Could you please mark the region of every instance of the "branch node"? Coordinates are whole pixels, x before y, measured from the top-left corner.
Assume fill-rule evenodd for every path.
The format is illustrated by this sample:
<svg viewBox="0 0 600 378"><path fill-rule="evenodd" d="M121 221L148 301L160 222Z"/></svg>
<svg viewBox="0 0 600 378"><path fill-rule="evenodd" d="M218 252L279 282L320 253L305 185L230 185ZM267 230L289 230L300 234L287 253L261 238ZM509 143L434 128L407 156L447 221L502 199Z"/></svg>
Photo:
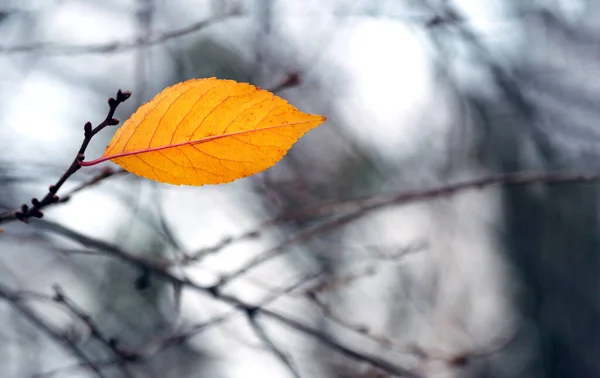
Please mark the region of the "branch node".
<svg viewBox="0 0 600 378"><path fill-rule="evenodd" d="M125 101L131 96L131 92L129 91L122 91L119 89L117 93L116 100L118 102L123 102Z"/></svg>
<svg viewBox="0 0 600 378"><path fill-rule="evenodd" d="M86 122L86 124L84 126L84 136L89 138L92 132L92 126L91 122Z"/></svg>
<svg viewBox="0 0 600 378"><path fill-rule="evenodd" d="M220 293L219 294L220 288L220 284L218 283L216 284L211 286L207 288L208 293L212 296L216 298L218 297Z"/></svg>
<svg viewBox="0 0 600 378"><path fill-rule="evenodd" d="M35 197L33 198L32 198L31 202L34 207L34 208L38 209L41 208L41 204L39 200Z"/></svg>
<svg viewBox="0 0 600 378"><path fill-rule="evenodd" d="M119 124L120 120L116 118L113 118L111 119L106 123L110 126L114 126Z"/></svg>
<svg viewBox="0 0 600 378"><path fill-rule="evenodd" d="M246 314L249 319L254 319L259 309L259 307L255 306L246 306L244 310L245 310Z"/></svg>
<svg viewBox="0 0 600 378"><path fill-rule="evenodd" d="M23 212L19 211L15 213L15 217L20 221L27 224L28 223L28 219Z"/></svg>
<svg viewBox="0 0 600 378"><path fill-rule="evenodd" d="M52 299L57 302L64 302L65 300L64 294L58 291L56 291Z"/></svg>
<svg viewBox="0 0 600 378"><path fill-rule="evenodd" d="M36 208L34 208L29 211L31 212L29 212L32 217L38 218L42 218L43 216L43 212Z"/></svg>

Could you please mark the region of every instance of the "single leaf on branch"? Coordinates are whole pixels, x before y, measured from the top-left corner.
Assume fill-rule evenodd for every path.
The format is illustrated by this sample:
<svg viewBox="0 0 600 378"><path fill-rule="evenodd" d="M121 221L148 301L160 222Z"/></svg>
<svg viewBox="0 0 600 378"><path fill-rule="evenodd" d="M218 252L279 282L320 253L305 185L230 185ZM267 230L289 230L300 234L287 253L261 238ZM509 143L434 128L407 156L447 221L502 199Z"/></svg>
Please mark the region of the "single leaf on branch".
<svg viewBox="0 0 600 378"><path fill-rule="evenodd" d="M277 163L300 137L326 120L323 116L303 113L282 99L267 91L245 83L213 78L189 80L167 88L137 110L116 133L100 159L80 163L83 167L110 160L136 175L162 182L178 185L197 185L225 183L263 171Z"/></svg>

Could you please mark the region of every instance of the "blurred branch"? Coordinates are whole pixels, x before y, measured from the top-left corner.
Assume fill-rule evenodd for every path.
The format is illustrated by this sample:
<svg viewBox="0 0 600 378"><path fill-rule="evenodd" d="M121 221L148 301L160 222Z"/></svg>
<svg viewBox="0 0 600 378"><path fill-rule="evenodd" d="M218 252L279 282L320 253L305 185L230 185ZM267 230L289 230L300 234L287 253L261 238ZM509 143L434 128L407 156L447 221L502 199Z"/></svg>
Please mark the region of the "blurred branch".
<svg viewBox="0 0 600 378"><path fill-rule="evenodd" d="M219 252L228 246L241 241L254 239L259 237L264 228L269 226L269 224L264 223L255 229L244 233L234 237L227 237L221 240L221 241L210 247L202 248L192 254L183 257L179 263L184 264L188 264L200 262L204 258L210 255L215 254Z"/></svg>
<svg viewBox="0 0 600 378"><path fill-rule="evenodd" d="M346 357L375 366L393 375L417 378L417 374L408 369L378 358L374 356L354 350L342 344L332 337L301 322L279 313L268 309L260 305L252 305L234 296L221 292L219 284L210 286L202 286L195 283L186 278L181 278L173 275L167 270L168 262L153 261L130 254L113 245L81 234L53 222L39 220L35 223L42 225L46 228L77 241L85 246L99 249L108 255L139 268L143 272L148 272L174 285L178 285L192 289L223 303L227 304L240 311L247 312L255 312L256 316L262 316L279 322L302 333L309 335Z"/></svg>
<svg viewBox="0 0 600 378"><path fill-rule="evenodd" d="M286 356L285 353L280 350L269 337L265 330L258 322L256 318L256 311L246 310L246 316L250 324L258 338L262 340L264 344L288 369L293 377L300 378L300 375L297 370L294 366L292 362L290 357Z"/></svg>
<svg viewBox="0 0 600 378"><path fill-rule="evenodd" d="M332 203L282 214L277 217L277 221L300 221L347 212L364 214L373 210L388 206L401 206L417 202L455 195L467 190L476 189L480 190L494 186L506 185L511 186L537 184L557 185L561 184L588 183L600 181L600 173L572 172L568 171L560 172L533 172L523 171L496 175L463 181L427 189L402 192L394 194L369 196Z"/></svg>
<svg viewBox="0 0 600 378"><path fill-rule="evenodd" d="M343 318L335 312L333 310L330 306L323 301L313 292L309 292L307 296L311 301L321 312L325 317L342 327L357 333L385 347L393 349L402 353L410 353L409 348L403 348L395 344L387 337L379 335L375 335L369 330L367 326L360 324L353 324Z"/></svg>
<svg viewBox="0 0 600 378"><path fill-rule="evenodd" d="M323 344L343 355L357 361L366 363L378 368L394 376L412 378L418 378L420 375L397 365L386 361L375 356L359 352L344 346L328 335L322 332L309 327L297 321L274 312L267 310L260 311L262 315L278 321L288 326L313 337Z"/></svg>
<svg viewBox="0 0 600 378"><path fill-rule="evenodd" d="M158 34L141 43L138 38L104 43L79 45L75 44L63 44L47 42L41 42L23 45L11 46L0 46L0 53L10 54L23 53L42 52L51 55L68 55L99 54L116 53L130 50L145 46L155 45L202 30L207 27L230 18L244 15L240 11L236 10L227 14L200 21L182 28Z"/></svg>
<svg viewBox="0 0 600 378"><path fill-rule="evenodd" d="M336 290L343 287L348 286L360 279L369 277L375 275L376 271L375 266L367 266L366 268L349 273L340 277L335 277L326 281L322 281L306 290L305 294L308 298L312 300L318 294L329 292Z"/></svg>
<svg viewBox="0 0 600 378"><path fill-rule="evenodd" d="M105 376L95 362L91 361L79 348L76 343L69 339L66 335L62 334L54 329L41 318L32 310L27 306L22 303L23 297L18 293L12 290L4 284L0 283L0 299L1 299L7 302L19 313L36 327L36 328L50 337L58 343L63 345L63 347L77 358L82 361L82 365L94 372L96 376L103 378Z"/></svg>
<svg viewBox="0 0 600 378"><path fill-rule="evenodd" d="M89 144L94 136L108 126L113 126L118 124L119 120L113 117L118 106L129 98L132 93L118 90L115 98L109 98L108 102L109 110L105 119L100 124L93 128L91 123L87 122L84 126L84 139L80 147L78 152L70 166L55 184L49 186L48 192L41 201L36 198L31 199L32 207L30 207L26 204L22 205L20 210L16 210L0 213L0 224L18 220L28 224L29 218L42 218L43 214L41 210L48 206L59 202L59 198L56 194L65 182L75 173L81 168L80 162L84 160L84 155Z"/></svg>
<svg viewBox="0 0 600 378"><path fill-rule="evenodd" d="M504 350L517 339L517 332L511 332L510 334L498 339L487 346L474 347L468 350L463 351L459 353L454 353L450 355L440 352L436 352L432 353L417 345L411 345L410 348L411 352L422 362L431 361L441 361L453 367L463 367L476 359L489 357Z"/></svg>
<svg viewBox="0 0 600 378"><path fill-rule="evenodd" d="M219 288L234 280L266 262L283 255L286 251L286 248L312 239L317 236L339 228L344 225L361 216L361 214L356 213L344 215L331 221L325 222L311 228L299 232L295 235L277 246L252 259L245 265L233 272L220 278L219 282L215 286Z"/></svg>
<svg viewBox="0 0 600 378"><path fill-rule="evenodd" d="M83 322L87 326L91 333L91 336L103 344L113 353L116 358L117 364L121 369L126 377L134 377L133 373L127 368L127 362L136 360L135 356L123 351L118 348L116 340L105 337L91 317L91 316L78 306L76 305L74 301L67 297L63 290L60 286L56 285L54 287L55 294L52 300L57 303L60 304L72 314Z"/></svg>
<svg viewBox="0 0 600 378"><path fill-rule="evenodd" d="M111 177L114 177L130 173L123 169L119 169L115 170L109 167L105 167L98 174L94 176L89 180L84 182L68 192L62 195L59 199L57 203L63 203L69 201L73 195L85 189L93 186Z"/></svg>
<svg viewBox="0 0 600 378"><path fill-rule="evenodd" d="M204 331L228 321L242 314L237 310L233 310L204 322L196 325L187 330L160 340L154 345L149 346L137 353L144 358L149 358L154 354L158 352L180 344L190 338L199 334ZM263 300L256 306L263 307L284 296L289 294L300 287L322 275L323 272L318 272L302 278L293 284L270 293L268 297Z"/></svg>
<svg viewBox="0 0 600 378"><path fill-rule="evenodd" d="M157 353L179 345L183 343L187 340L203 332L228 321L241 314L238 310L233 310L204 322L195 325L186 331L163 338L131 354L136 354L139 361L150 359ZM302 278L293 284L278 290L272 293L258 305L262 307L267 305L285 295L289 294L308 282L322 275L323 272L318 272ZM40 374L40 376L49 376L82 367L82 363L63 367ZM118 362L109 358L108 360L97 362L97 366L111 366Z"/></svg>
<svg viewBox="0 0 600 378"><path fill-rule="evenodd" d="M566 172L551 172L547 173L529 172L515 172L474 179L428 189L411 191L388 195L379 195L338 202L283 214L266 224L271 224L286 221L293 221L313 219L318 217L333 216L339 213L347 213L300 232L279 245L252 259L245 265L233 272L222 277L217 285L218 287L222 286L270 260L283 255L288 247L311 239L315 237L337 229L374 211L389 206L400 206L416 202L451 196L467 190L476 189L484 189L491 186L506 185L522 185L540 183L551 185L600 181L600 173Z"/></svg>

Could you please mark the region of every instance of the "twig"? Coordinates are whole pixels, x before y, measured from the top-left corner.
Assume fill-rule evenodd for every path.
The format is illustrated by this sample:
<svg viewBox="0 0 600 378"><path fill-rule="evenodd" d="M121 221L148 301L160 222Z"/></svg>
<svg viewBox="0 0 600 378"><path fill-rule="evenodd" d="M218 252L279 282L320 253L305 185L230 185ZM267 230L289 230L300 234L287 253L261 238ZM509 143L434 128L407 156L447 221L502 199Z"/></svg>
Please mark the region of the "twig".
<svg viewBox="0 0 600 378"><path fill-rule="evenodd" d="M325 281L320 282L307 289L304 295L306 295L310 298L318 294L329 292L348 286L353 283L360 279L372 276L376 273L375 266L368 266L361 270L357 270L343 276L335 278L331 280Z"/></svg>
<svg viewBox="0 0 600 378"><path fill-rule="evenodd" d="M164 338L154 345L147 346L142 350L135 352L140 361L149 359L154 355L159 352L181 344L190 338L197 335L206 330L230 320L234 317L240 315L239 311L234 310L204 322L195 325L187 331ZM307 282L316 278L323 273L319 272L307 276L289 286L273 292L270 296L261 301L259 307L265 306L282 296L289 294ZM79 368L83 366L82 364L76 364L62 367L36 375L36 378L44 376L50 376L62 372ZM110 359L97 362L97 366L111 366L118 362Z"/></svg>
<svg viewBox="0 0 600 378"><path fill-rule="evenodd" d="M312 219L319 217L330 216L345 212L345 214L298 233L293 237L249 261L246 265L220 279L219 286L223 286L253 269L285 253L287 247L303 242L341 227L370 213L381 208L391 206L399 206L441 197L448 197L470 189L484 189L491 186L502 185L522 185L538 183L553 185L582 182L592 182L600 180L600 173L566 172L515 172L459 182L429 189L401 192L396 194L365 197L333 203L279 215L266 224L274 224L285 221L294 221Z"/></svg>
<svg viewBox="0 0 600 378"><path fill-rule="evenodd" d="M137 38L132 40L119 40L105 43L80 45L74 44L62 44L47 42L40 42L29 44L13 46L0 46L0 52L5 54L41 52L53 55L71 55L116 53L126 51L144 46L150 46L160 44L179 37L198 31L214 24L235 16L241 16L242 12L236 11L224 15L197 22L182 28L162 33L146 40L142 46Z"/></svg>
<svg viewBox="0 0 600 378"><path fill-rule="evenodd" d="M263 223L262 225L255 229L244 233L234 237L227 237L218 242L214 245L209 247L203 248L189 255L183 256L180 262L182 264L188 264L200 262L204 258L210 255L215 254L219 252L223 249L233 244L241 241L254 239L259 237L262 231L261 228L270 226L272 224L267 224Z"/></svg>
<svg viewBox="0 0 600 378"><path fill-rule="evenodd" d="M524 171L496 175L468 180L427 189L422 189L397 193L389 195L376 195L335 202L323 205L282 214L277 217L277 221L299 221L333 215L338 213L359 211L366 212L387 206L400 206L412 203L425 201L441 197L448 197L470 189L484 189L492 186L505 185L512 186L534 184L539 183L551 185L600 181L600 173L594 172L572 172L568 171L558 172L537 172Z"/></svg>
<svg viewBox="0 0 600 378"><path fill-rule="evenodd" d="M134 377L134 376L127 366L127 362L137 360L136 355L125 352L118 348L116 339L112 339L105 337L91 317L91 316L78 306L71 299L67 297L62 288L56 284L53 287L55 294L52 300L57 303L62 305L72 314L86 324L91 333L91 336L106 346L114 355L119 366L123 371L127 377Z"/></svg>
<svg viewBox="0 0 600 378"><path fill-rule="evenodd" d="M82 235L56 223L41 220L37 223L42 224L60 234L70 237L86 246L99 249L112 256L132 265L147 271L173 284L187 287L231 306L236 309L243 311L255 311L257 316L264 316L277 321L317 339L325 345L350 358L373 365L391 374L413 378L420 377L416 373L397 365L367 354L356 351L340 343L332 337L310 327L298 321L276 312L260 306L251 305L234 296L220 292L220 285L206 286L201 286L185 278L176 277L166 270L167 264L156 263L140 257L132 255L111 244Z"/></svg>
<svg viewBox="0 0 600 378"><path fill-rule="evenodd" d="M89 180L84 182L71 190L60 197L57 203L64 203L70 200L73 195L81 191L97 184L111 177L114 177L130 173L123 169L119 169L115 170L109 167L105 167L96 175Z"/></svg>
<svg viewBox="0 0 600 378"><path fill-rule="evenodd" d="M280 314L265 309L261 309L261 314L270 318L278 321L296 330L311 336L318 340L323 344L345 356L360 362L365 362L386 372L395 376L410 378L418 378L421 376L407 369L368 354L358 352L343 345L330 336L322 332L309 327L297 321Z"/></svg>
<svg viewBox="0 0 600 378"><path fill-rule="evenodd" d="M17 311L33 324L41 331L45 333L58 343L64 345L62 346L77 358L82 361L83 364L94 372L96 376L104 378L105 376L95 362L91 361L79 348L76 344L67 337L55 330L28 307L21 302L22 297L19 294L14 292L4 284L0 283L0 298L7 302Z"/></svg>
<svg viewBox="0 0 600 378"><path fill-rule="evenodd" d="M71 371L87 367L85 363L80 363L71 365L68 366L60 367L42 372L37 373L32 375L31 378L45 378L54 376L61 373L66 373L67 371ZM111 367L117 362L110 359L95 361L96 366L102 368L106 368Z"/></svg>
<svg viewBox="0 0 600 378"><path fill-rule="evenodd" d="M43 214L41 210L50 205L59 202L59 198L56 194L63 184L76 172L81 168L80 162L84 159L84 155L89 144L94 136L108 126L113 126L118 124L120 120L113 118L117 107L131 96L130 92L118 90L115 98L108 99L109 110L107 116L100 124L93 128L91 123L87 122L84 126L84 138L77 154L70 166L55 184L49 186L48 192L41 201L36 198L31 199L32 206L30 207L26 204L22 205L20 210L15 210L8 212L0 213L0 224L18 220L27 223L32 218L42 218Z"/></svg>
<svg viewBox="0 0 600 378"><path fill-rule="evenodd" d="M264 344L289 370L291 375L295 378L301 378L299 373L290 358L276 346L274 342L270 338L262 326L258 322L256 318L256 312L251 310L246 310L246 317L258 338L262 340Z"/></svg>
<svg viewBox="0 0 600 378"><path fill-rule="evenodd" d="M372 334L367 326L360 324L353 324L344 319L333 311L330 306L325 303L313 292L308 291L307 295L308 299L319 309L324 316L340 326L346 329L361 335L383 346L391 348L398 352L405 353L410 353L409 348L404 348L396 344L390 339L384 336Z"/></svg>
<svg viewBox="0 0 600 378"><path fill-rule="evenodd" d="M221 277L216 286L220 287L224 286L233 280L243 275L249 271L264 263L284 254L287 247L309 240L319 235L324 234L356 219L362 215L354 212L353 214L348 214L305 230L298 233L293 237L249 261L246 265L233 272L228 275Z"/></svg>

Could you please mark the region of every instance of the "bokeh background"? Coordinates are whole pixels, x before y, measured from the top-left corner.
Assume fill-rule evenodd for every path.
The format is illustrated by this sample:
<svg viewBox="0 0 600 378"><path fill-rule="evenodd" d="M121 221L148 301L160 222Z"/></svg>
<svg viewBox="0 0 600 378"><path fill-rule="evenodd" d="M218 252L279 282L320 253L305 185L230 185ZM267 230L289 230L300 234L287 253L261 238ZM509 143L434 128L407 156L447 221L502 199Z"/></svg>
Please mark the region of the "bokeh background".
<svg viewBox="0 0 600 378"><path fill-rule="evenodd" d="M477 178L518 171L595 173L599 172L600 47L600 2L592 0L75 0L0 0L0 212L16 208L45 193L70 164L82 139L84 122L100 123L107 113L106 100L120 89L133 91L132 97L116 111L122 121L166 86L191 78L212 77L248 82L277 93L305 112L327 115L328 121L302 138L280 163L263 173L220 186L182 187L159 184L119 171L111 162L81 170L58 192L63 195L95 178L107 168L117 173L72 195L68 201L48 208L42 220L5 223L0 238L0 377L71 377L368 378L396 376L400 367L408 377L600 377L600 250L597 185L582 179L558 185L541 180L527 185L499 185L424 196L423 191ZM160 262L170 274L206 288L220 282L219 295L228 295L302 323L308 332L259 313L255 319L219 298L160 277L140 264L126 263L112 252L114 247L143 261ZM109 128L94 138L86 158L100 157L115 130ZM363 204L413 192L414 201L396 200L369 210ZM57 290L68 300L56 301Z"/></svg>

